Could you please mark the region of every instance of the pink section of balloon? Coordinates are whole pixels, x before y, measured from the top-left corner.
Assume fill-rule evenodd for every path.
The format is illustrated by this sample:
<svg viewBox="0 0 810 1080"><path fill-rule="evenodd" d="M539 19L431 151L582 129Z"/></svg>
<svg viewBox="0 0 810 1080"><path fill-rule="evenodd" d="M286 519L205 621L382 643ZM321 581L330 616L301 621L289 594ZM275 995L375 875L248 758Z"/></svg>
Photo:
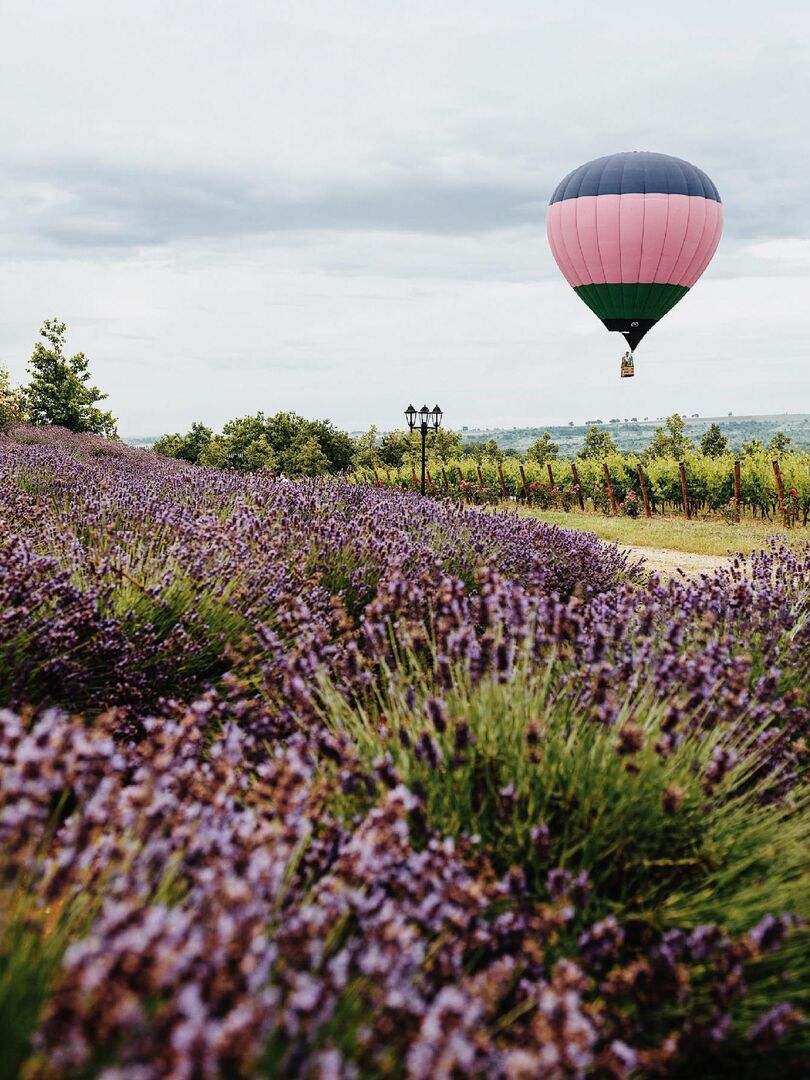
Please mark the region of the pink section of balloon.
<svg viewBox="0 0 810 1080"><path fill-rule="evenodd" d="M705 270L719 244L723 223L722 203L700 196L630 193L579 197L554 203L548 208L547 231L552 252L566 279L573 286L610 283L660 283L691 287Z"/></svg>

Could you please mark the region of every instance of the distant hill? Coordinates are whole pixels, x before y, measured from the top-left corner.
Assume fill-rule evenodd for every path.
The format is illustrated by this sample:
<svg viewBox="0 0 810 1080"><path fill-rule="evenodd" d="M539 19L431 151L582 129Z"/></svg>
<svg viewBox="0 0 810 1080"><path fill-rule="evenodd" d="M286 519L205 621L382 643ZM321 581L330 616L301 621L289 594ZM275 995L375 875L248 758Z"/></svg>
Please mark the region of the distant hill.
<svg viewBox="0 0 810 1080"><path fill-rule="evenodd" d="M743 443L755 438L767 444L777 431L782 431L792 438L797 448L810 449L810 414L772 414L762 415L710 417L684 416L687 435L697 443L711 423L718 424L733 450L739 450ZM466 444L495 439L501 449L523 452L547 430L558 445L563 456L572 456L581 446L589 425L541 425L534 427L503 429L466 428L461 431ZM665 418L620 418L598 417L593 420L609 431L620 449L624 451L639 451L645 448L651 440L656 427L665 426Z"/></svg>
<svg viewBox="0 0 810 1080"><path fill-rule="evenodd" d="M767 414L761 415L709 417L695 416L685 417L687 435L697 443L710 424L717 423L727 437L733 450L739 450L742 444L756 438L766 445L777 431L782 431L792 438L797 448L810 449L810 414ZM501 449L523 452L547 430L556 441L563 456L573 456L581 446L589 424L571 425L540 425L534 427L512 428L462 428L461 433L466 444L495 439ZM665 425L664 417L622 418L596 417L591 422L597 422L610 431L619 448L624 451L640 451L648 445L656 427ZM158 436L124 436L123 441L134 447L151 447ZM362 432L351 432L356 436Z"/></svg>

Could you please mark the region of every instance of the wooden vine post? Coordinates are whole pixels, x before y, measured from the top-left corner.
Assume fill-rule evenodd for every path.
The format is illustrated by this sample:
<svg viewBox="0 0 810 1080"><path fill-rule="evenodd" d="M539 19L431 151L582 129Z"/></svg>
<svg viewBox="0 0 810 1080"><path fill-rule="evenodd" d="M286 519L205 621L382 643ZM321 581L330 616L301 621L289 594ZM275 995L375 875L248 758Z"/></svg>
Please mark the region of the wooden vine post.
<svg viewBox="0 0 810 1080"><path fill-rule="evenodd" d="M642 495L646 518L651 518L651 511L646 482L646 480L642 466L639 464L637 468Z"/></svg>
<svg viewBox="0 0 810 1080"><path fill-rule="evenodd" d="M502 464L499 460L497 466L500 483L502 494L504 499L508 498L508 492L503 471Z"/></svg>
<svg viewBox="0 0 810 1080"><path fill-rule="evenodd" d="M784 524L787 528L789 524L787 509L785 502L783 481L778 460L773 460L772 464L776 480L780 512L782 515Z"/></svg>
<svg viewBox="0 0 810 1080"><path fill-rule="evenodd" d="M531 505L531 498L530 491L523 464L521 462L519 469L523 486L524 494L528 504Z"/></svg>
<svg viewBox="0 0 810 1080"><path fill-rule="evenodd" d="M555 481L551 463L547 461L547 471L551 488L555 488Z"/></svg>
<svg viewBox="0 0 810 1080"><path fill-rule="evenodd" d="M734 465L734 488L735 510L735 521L739 524L741 517L741 487L740 464L740 460L735 460Z"/></svg>
<svg viewBox="0 0 810 1080"><path fill-rule="evenodd" d="M426 469L426 487L428 491L432 489L432 481L429 469Z"/></svg>
<svg viewBox="0 0 810 1080"><path fill-rule="evenodd" d="M476 470L480 485L483 487L485 486L485 483L480 465L481 464L476 464Z"/></svg>
<svg viewBox="0 0 810 1080"><path fill-rule="evenodd" d="M577 492L580 508L583 512L585 508L584 503L584 499L577 469L575 462L571 461L571 470Z"/></svg>
<svg viewBox="0 0 810 1080"><path fill-rule="evenodd" d="M679 464L680 480L681 478L682 496L685 516L689 520L691 520L691 515L689 502L685 466L684 462L680 461Z"/></svg>
<svg viewBox="0 0 810 1080"><path fill-rule="evenodd" d="M444 465L442 465L441 470L442 478L445 491L449 491L449 484L447 474Z"/></svg>
<svg viewBox="0 0 810 1080"><path fill-rule="evenodd" d="M412 482L414 486L415 487L419 482L416 474L415 467L412 466Z"/></svg>
<svg viewBox="0 0 810 1080"><path fill-rule="evenodd" d="M606 462L603 462L603 470L608 494L613 514L618 513L618 506L613 487L608 467Z"/></svg>

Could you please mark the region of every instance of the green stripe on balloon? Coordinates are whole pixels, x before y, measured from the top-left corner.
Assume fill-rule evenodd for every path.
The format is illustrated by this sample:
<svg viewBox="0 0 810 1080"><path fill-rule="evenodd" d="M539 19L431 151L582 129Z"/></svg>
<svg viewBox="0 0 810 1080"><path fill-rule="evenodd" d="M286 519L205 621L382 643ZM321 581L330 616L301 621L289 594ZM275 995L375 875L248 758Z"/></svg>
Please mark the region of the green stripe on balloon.
<svg viewBox="0 0 810 1080"><path fill-rule="evenodd" d="M663 317L689 290L687 286L650 283L608 283L577 286L574 290L588 306L600 319L657 320Z"/></svg>

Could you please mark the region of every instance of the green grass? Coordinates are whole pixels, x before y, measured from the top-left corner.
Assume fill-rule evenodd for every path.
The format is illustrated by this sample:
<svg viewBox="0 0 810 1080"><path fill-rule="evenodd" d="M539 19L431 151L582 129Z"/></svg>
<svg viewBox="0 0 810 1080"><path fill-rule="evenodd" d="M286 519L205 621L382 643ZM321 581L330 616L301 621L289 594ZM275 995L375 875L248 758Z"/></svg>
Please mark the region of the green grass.
<svg viewBox="0 0 810 1080"><path fill-rule="evenodd" d="M810 873L807 856L810 833L810 796L798 794L780 803L764 802L764 781L756 777L753 756L745 757L757 735L756 724L741 724L736 743L742 760L713 791L704 787L705 766L718 742L731 743L729 730L688 734L674 753L663 759L655 750L665 706L641 701L613 728L594 721L556 692L559 670L549 669L543 678L522 671L509 684L490 680L473 687L462 679L445 696L448 723L444 733L434 730L423 708L430 689L426 682L413 705L395 685L366 707L350 705L326 689L325 718L335 731L347 732L367 766L389 754L404 784L423 795L428 826L444 835L474 840L487 854L499 874L521 867L531 897L547 900L545 880L550 868L588 872L593 891L553 948L554 956L576 956L578 935L595 920L612 914L636 942L648 941L670 928L691 929L714 922L736 938L752 929L765 915L789 912L810 919ZM734 1034L717 1063L706 1062L702 1076L723 1076L730 1060L737 1075L751 1077L744 1033L764 1011L785 998L806 1012L810 1007L810 933L806 927L795 932L776 954L756 957L745 966L748 995L734 1008ZM617 740L622 725L633 722L643 731L644 746L632 755L618 753ZM441 748L441 763L431 766L414 752L416 741L428 730ZM348 820L373 794L356 796L333 795L333 808ZM683 1023L690 1004L680 1001L666 1013L669 1031ZM458 722L467 724L474 741L459 757L455 742ZM548 850L539 852L532 834L540 824L548 827ZM708 993L699 970L694 975L692 1003ZM678 807L664 801L664 792L679 791ZM506 805L502 792L510 785L514 794ZM705 1014L713 1007L706 996Z"/></svg>
<svg viewBox="0 0 810 1080"><path fill-rule="evenodd" d="M727 523L716 517L698 518L690 521L681 516L658 516L648 519L644 517L609 516L593 512L529 509L521 508L520 513L564 527L593 533L601 539L623 544L708 555L724 556L731 552L749 554L766 546L771 536L786 536L789 544L797 548L810 541L810 529L794 528L786 531L781 523L745 517L739 525Z"/></svg>
<svg viewBox="0 0 810 1080"><path fill-rule="evenodd" d="M555 690L560 671L549 669L543 678L521 673L508 684L486 681L475 688L461 680L446 699L450 721L446 733L433 733L442 750L443 763L436 768L419 759L413 749L421 733L432 728L419 704L410 708L395 684L377 705L351 706L327 691L326 722L347 733L369 763L388 752L405 783L425 791L429 824L445 835L477 835L501 872L522 865L532 889L541 894L548 868L559 866L575 872L587 869L594 884L594 918L610 912L663 929L717 920L734 932L742 932L770 911L801 910L810 915L806 870L810 822L810 802L762 805L762 780L752 780L753 762L740 765L708 796L702 774L716 744L729 742L728 730L690 734L676 751L664 759L654 750L667 704L637 701L615 728L591 720ZM640 727L645 745L629 756L617 751L617 729L631 721ZM454 748L455 722L463 718L476 742L458 759ZM547 860L538 860L531 829L547 824L550 844ZM737 736L742 758L759 732L755 725L745 725L746 734ZM675 784L683 796L675 812L664 806L663 794ZM514 792L511 809L505 807L502 792L510 784ZM403 747L402 731L411 747Z"/></svg>

